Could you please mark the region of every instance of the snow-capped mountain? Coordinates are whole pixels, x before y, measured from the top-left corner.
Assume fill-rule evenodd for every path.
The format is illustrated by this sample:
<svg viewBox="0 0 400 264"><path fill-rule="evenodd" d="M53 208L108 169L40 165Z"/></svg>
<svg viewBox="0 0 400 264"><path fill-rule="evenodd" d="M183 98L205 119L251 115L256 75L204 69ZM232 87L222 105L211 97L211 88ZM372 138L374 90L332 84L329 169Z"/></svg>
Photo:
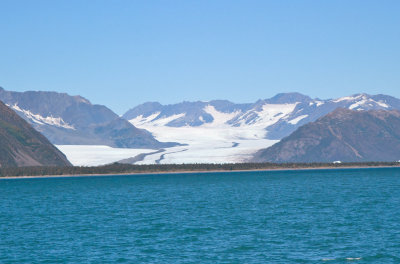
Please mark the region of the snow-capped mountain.
<svg viewBox="0 0 400 264"><path fill-rule="evenodd" d="M302 125L314 121L338 108L346 108L356 110L382 109L386 110L395 109L400 109L400 100L387 95L378 95L358 94L351 96L328 100L314 99L298 93L283 93L268 99L260 100L254 103L237 104L224 100L218 100L206 102L186 102L170 105L162 105L156 102L142 104L128 111L123 117L136 126L150 131L158 140L178 142L186 145L167 149L160 153L148 154L139 161L135 163L192 163L207 162L216 163L248 161L260 149L269 147L290 134Z"/></svg>
<svg viewBox="0 0 400 264"><path fill-rule="evenodd" d="M314 121L320 117L325 115L340 107L355 110L400 109L400 100L391 96L383 95L378 95L358 94L351 96L328 100L314 99L298 93L287 93L283 94L279 94L269 99L261 100L254 103L246 104L237 104L227 101L220 100L207 102L185 102L177 104L164 106L158 103L146 103L138 106L128 111L123 117L131 122L134 126L150 129L153 133L157 128L174 127L223 128L231 128L245 129L257 131L261 130L265 132L264 137L268 139L280 139L288 135L302 125Z"/></svg>
<svg viewBox="0 0 400 264"><path fill-rule="evenodd" d="M162 143L158 141L147 131L137 128L126 120L121 118L107 107L100 105L93 105L86 99L80 96L73 96L63 93L37 91L19 92L15 92L7 91L0 87L0 100L3 102L31 124L37 130L47 137L53 144L62 145L105 145L113 147L132 148L159 148L177 145L170 143Z"/></svg>

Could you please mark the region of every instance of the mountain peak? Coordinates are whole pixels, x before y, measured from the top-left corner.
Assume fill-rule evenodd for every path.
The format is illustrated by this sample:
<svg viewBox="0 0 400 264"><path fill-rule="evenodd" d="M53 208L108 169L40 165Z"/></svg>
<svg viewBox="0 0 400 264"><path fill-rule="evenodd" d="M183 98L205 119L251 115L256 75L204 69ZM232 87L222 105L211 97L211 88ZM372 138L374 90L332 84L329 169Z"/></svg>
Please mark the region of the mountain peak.
<svg viewBox="0 0 400 264"><path fill-rule="evenodd" d="M292 92L288 93L279 93L273 97L269 99L265 100L268 101L270 103L280 104L281 103L294 103L299 102L306 103L312 101L312 100L310 97L297 92Z"/></svg>

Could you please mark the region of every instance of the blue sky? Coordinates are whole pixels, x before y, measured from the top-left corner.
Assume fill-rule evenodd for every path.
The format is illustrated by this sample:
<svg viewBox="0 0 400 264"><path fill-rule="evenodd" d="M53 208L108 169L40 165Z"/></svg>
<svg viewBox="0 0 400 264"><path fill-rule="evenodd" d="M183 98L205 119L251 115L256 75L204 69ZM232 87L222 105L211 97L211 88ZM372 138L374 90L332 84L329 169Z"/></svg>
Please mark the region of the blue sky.
<svg viewBox="0 0 400 264"><path fill-rule="evenodd" d="M370 1L366 0L326 1L288 0L276 1L192 0L174 1L127 1L73 0L42 1L0 0L0 86L13 91L42 90L66 92L72 95L80 94L95 103L104 104L120 114L132 107L147 101L158 101L162 103L174 103L186 100L228 99L235 102L251 102L261 98L268 98L280 92L297 91L314 97L329 98L364 92L373 94L382 93L400 97L400 1Z"/></svg>

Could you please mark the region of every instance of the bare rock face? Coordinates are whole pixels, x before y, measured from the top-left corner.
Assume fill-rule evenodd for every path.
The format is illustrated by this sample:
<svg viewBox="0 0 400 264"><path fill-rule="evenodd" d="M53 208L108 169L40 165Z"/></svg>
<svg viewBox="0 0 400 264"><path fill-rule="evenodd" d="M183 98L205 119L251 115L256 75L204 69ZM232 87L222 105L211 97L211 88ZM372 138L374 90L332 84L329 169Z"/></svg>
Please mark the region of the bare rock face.
<svg viewBox="0 0 400 264"><path fill-rule="evenodd" d="M33 128L23 119L19 116L11 109L1 102L0 103L0 167L40 166L71 166L71 165L67 158L41 134Z"/></svg>
<svg viewBox="0 0 400 264"><path fill-rule="evenodd" d="M315 121L302 126L279 142L269 148L258 151L255 155L252 161L257 162L275 162L279 163L290 162L332 162L337 161L350 162L373 161L396 161L400 160L400 112L396 110L390 110L388 111L382 110L357 111L340 108Z"/></svg>

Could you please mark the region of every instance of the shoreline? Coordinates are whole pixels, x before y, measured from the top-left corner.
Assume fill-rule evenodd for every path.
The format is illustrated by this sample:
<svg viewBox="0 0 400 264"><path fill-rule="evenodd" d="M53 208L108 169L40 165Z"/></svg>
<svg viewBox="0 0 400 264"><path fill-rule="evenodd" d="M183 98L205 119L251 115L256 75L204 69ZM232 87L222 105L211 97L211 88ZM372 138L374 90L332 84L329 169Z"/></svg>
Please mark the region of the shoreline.
<svg viewBox="0 0 400 264"><path fill-rule="evenodd" d="M157 175L164 174L168 175L181 174L195 174L218 173L247 172L268 172L291 171L325 170L348 169L375 169L400 168L400 165L396 166L355 166L331 167L327 166L315 167L284 168L278 168L256 169L228 170L193 170L171 171L145 172L137 172L115 173L93 174L76 174L54 175L43 175L21 176L8 176L0 177L0 180L5 179L29 179L52 178L66 178L89 177L126 176L147 175Z"/></svg>

